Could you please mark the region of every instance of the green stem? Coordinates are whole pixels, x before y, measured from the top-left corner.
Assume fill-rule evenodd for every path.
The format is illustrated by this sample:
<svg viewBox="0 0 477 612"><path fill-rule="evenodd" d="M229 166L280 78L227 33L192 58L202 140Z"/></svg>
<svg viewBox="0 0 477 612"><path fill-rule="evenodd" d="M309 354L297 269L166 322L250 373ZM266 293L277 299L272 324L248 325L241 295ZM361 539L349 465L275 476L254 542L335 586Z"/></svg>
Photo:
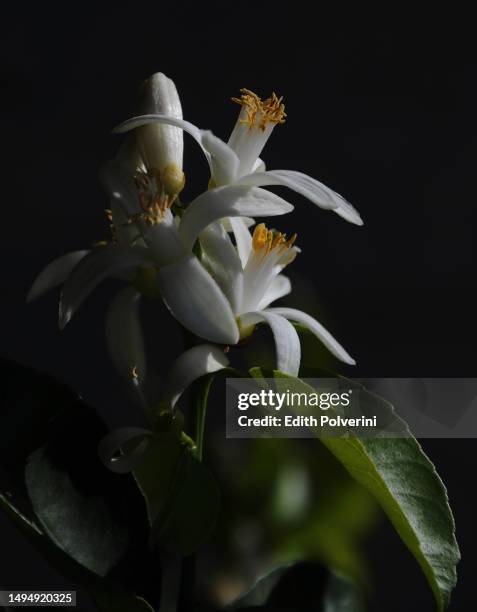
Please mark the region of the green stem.
<svg viewBox="0 0 477 612"><path fill-rule="evenodd" d="M195 429L196 451L196 456L200 462L202 460L203 454L204 440L205 424L207 409L208 397L210 389L214 377L213 373L203 378L200 382L200 384L195 402Z"/></svg>
<svg viewBox="0 0 477 612"><path fill-rule="evenodd" d="M195 443L194 452L197 459L202 462L204 443L205 423L206 417L208 397L214 375L210 374L198 381L196 385L196 393L193 408L193 417L195 437ZM177 612L189 612L192 608L194 601L193 595L194 591L196 567L196 555L190 555L182 559L182 567L177 608ZM183 441L190 446L191 439L187 435L183 433Z"/></svg>

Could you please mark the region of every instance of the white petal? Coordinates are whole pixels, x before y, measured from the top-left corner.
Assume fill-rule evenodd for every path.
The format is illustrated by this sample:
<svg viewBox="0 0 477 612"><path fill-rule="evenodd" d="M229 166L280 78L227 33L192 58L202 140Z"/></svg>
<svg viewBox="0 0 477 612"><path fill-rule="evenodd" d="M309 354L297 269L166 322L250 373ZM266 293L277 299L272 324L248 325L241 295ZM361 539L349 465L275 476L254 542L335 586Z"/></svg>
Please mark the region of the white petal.
<svg viewBox="0 0 477 612"><path fill-rule="evenodd" d="M245 223L244 218L240 217L236 218L230 216L229 221L234 233L236 243L238 252L241 262L243 268L245 268L250 256L252 249L252 237Z"/></svg>
<svg viewBox="0 0 477 612"><path fill-rule="evenodd" d="M265 172L266 170L266 165L264 161L260 158L258 158L255 163L252 169L252 172Z"/></svg>
<svg viewBox="0 0 477 612"><path fill-rule="evenodd" d="M237 251L221 223L217 222L210 225L202 231L199 237L203 253L202 263L209 269L212 275L219 285L228 299L234 312L239 311L243 290L243 273L242 266Z"/></svg>
<svg viewBox="0 0 477 612"><path fill-rule="evenodd" d="M132 248L112 245L94 249L78 264L64 285L60 300L59 317L60 330L64 328L80 305L93 289L105 278L120 272L128 271L133 275L138 265L151 265L150 257L146 249L138 247Z"/></svg>
<svg viewBox="0 0 477 612"><path fill-rule="evenodd" d="M278 308L271 308L266 311L280 315L303 325L321 341L332 354L342 361L350 365L355 365L355 361L329 332L315 319L302 311L290 308L276 307Z"/></svg>
<svg viewBox="0 0 477 612"><path fill-rule="evenodd" d="M134 133L128 133L124 138L117 152L115 159L129 174L131 176L135 176L137 169L145 170L137 145L136 139Z"/></svg>
<svg viewBox="0 0 477 612"><path fill-rule="evenodd" d="M262 189L251 187L232 185L210 190L202 194L189 205L182 217L179 230L186 248L191 249L200 232L209 224L224 217L249 216L272 216L285 214L293 210L293 206L278 196Z"/></svg>
<svg viewBox="0 0 477 612"><path fill-rule="evenodd" d="M106 341L113 362L121 375L129 382L142 384L146 374L146 361L144 345L138 310L140 295L133 287L126 287L120 291L112 301L106 315ZM137 376L133 376L133 367Z"/></svg>
<svg viewBox="0 0 477 612"><path fill-rule="evenodd" d="M167 386L164 393L164 400L174 407L180 397L190 384L203 375L212 373L228 367L229 361L223 351L217 347L205 344L193 347L182 354L174 363L167 377Z"/></svg>
<svg viewBox="0 0 477 612"><path fill-rule="evenodd" d="M363 225L363 222L359 214L350 203L337 193L320 182L305 174L299 172L286 170L275 170L264 172L255 172L242 177L236 182L239 184L261 186L282 185L290 188L320 207L326 209L331 209L348 221L357 225Z"/></svg>
<svg viewBox="0 0 477 612"><path fill-rule="evenodd" d="M241 326L246 327L263 321L267 323L270 327L274 336L277 360L277 369L293 376L297 376L299 371L301 355L301 349L298 335L292 324L279 314L268 311L257 312L250 312L240 316L240 322Z"/></svg>
<svg viewBox="0 0 477 612"><path fill-rule="evenodd" d="M209 163L211 175L214 180L217 184L226 183L233 179L237 173L239 162L238 158L234 151L224 142L207 130L202 130L189 122L169 115L161 114L149 114L134 117L124 122L115 128L112 132L119 133L123 133L144 126L152 124L163 124L173 126L180 128L193 137L200 146Z"/></svg>
<svg viewBox="0 0 477 612"><path fill-rule="evenodd" d="M160 124L174 126L180 128L193 137L201 148L210 166L211 176L213 171L212 156L203 144L203 131L191 123L182 119L168 115L162 114L148 114L134 117L127 120L113 129L113 133L124 133L147 125L156 124Z"/></svg>
<svg viewBox="0 0 477 612"><path fill-rule="evenodd" d="M342 205L335 209L334 208L334 212L347 221L356 225L360 226L365 225L361 217L358 212L351 204L345 201Z"/></svg>
<svg viewBox="0 0 477 612"><path fill-rule="evenodd" d="M239 160L236 154L226 143L209 131L204 130L202 133L202 145L210 155L211 173L212 178L216 186L225 185L234 182L238 174Z"/></svg>
<svg viewBox="0 0 477 612"><path fill-rule="evenodd" d="M135 427L128 427L115 430L106 435L100 442L98 446L98 455L103 464L110 470L116 473L121 474L130 472L141 462L149 444L149 439L155 436L154 432L146 429ZM138 441L137 445L132 449L120 454L124 445L130 448L131 443L136 440Z"/></svg>
<svg viewBox="0 0 477 612"><path fill-rule="evenodd" d="M282 271L285 266L292 261L296 255L296 248L292 247L288 249L272 249L266 257L259 251L253 250L244 270L244 293L241 306L241 312L253 311L258 310L262 301L266 301L267 292L274 280Z"/></svg>
<svg viewBox="0 0 477 612"><path fill-rule="evenodd" d="M262 129L256 125L251 127L242 121L247 122L248 116L248 112L246 108L242 106L237 121L229 139L228 144L235 152L240 160L239 171L239 175L242 176L254 171L258 163L259 157L263 149L275 126L276 125L270 122Z"/></svg>
<svg viewBox="0 0 477 612"><path fill-rule="evenodd" d="M256 224L256 220L250 217L243 217L241 218L246 227L248 228ZM227 232L233 232L233 229L229 218L225 218L221 220L221 221L224 227Z"/></svg>
<svg viewBox="0 0 477 612"><path fill-rule="evenodd" d="M127 218L140 212L140 208L137 188L133 177L133 173L124 165L116 160L110 160L101 167L99 177L103 188L110 198L118 202L122 208Z"/></svg>
<svg viewBox="0 0 477 612"><path fill-rule="evenodd" d="M163 219L158 223L150 227L144 222L139 222L140 227L145 241L149 248L151 255L159 266L167 265L184 256L186 252L173 216L170 210L166 210Z"/></svg>
<svg viewBox="0 0 477 612"><path fill-rule="evenodd" d="M131 223L128 218L121 203L115 199L111 199L110 207L112 215L112 222L114 229L115 236L119 245L126 246L145 246L144 240L142 238L140 230L136 223Z"/></svg>
<svg viewBox="0 0 477 612"><path fill-rule="evenodd" d="M234 344L238 342L239 334L234 315L229 302L216 282L194 255L189 255L170 265L161 268L158 273L159 287L165 302L175 318L185 327L198 336L210 341L226 344Z"/></svg>
<svg viewBox="0 0 477 612"><path fill-rule="evenodd" d="M289 278L284 275L277 275L271 282L265 294L259 304L257 309L261 310L265 309L270 304L276 300L283 297L291 292L291 283Z"/></svg>
<svg viewBox="0 0 477 612"><path fill-rule="evenodd" d="M156 123L174 126L182 129L189 134L202 146L202 137L201 130L191 123L182 119L168 115L162 114L147 114L130 118L113 129L113 133L125 133L142 126Z"/></svg>
<svg viewBox="0 0 477 612"><path fill-rule="evenodd" d="M49 263L35 279L29 291L26 302L30 302L57 286L61 285L68 277L76 266L89 252L88 250L69 252Z"/></svg>

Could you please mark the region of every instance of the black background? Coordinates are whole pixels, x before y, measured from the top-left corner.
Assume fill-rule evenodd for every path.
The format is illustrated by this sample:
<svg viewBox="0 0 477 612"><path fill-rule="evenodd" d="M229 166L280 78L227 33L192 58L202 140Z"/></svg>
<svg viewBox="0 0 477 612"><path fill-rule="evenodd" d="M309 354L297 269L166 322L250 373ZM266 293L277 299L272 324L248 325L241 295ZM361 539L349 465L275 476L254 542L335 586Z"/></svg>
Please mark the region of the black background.
<svg viewBox="0 0 477 612"><path fill-rule="evenodd" d="M159 69L174 79L181 95L185 118L226 138L235 121L237 109L228 99L244 86L267 96L273 89L286 98L288 123L276 129L263 156L270 168L296 169L311 174L350 199L364 216L364 228L357 228L295 196L296 212L276 223L280 230L297 231L303 252L290 270L297 280L297 307L301 296L315 293L324 319L358 361L353 376L476 376L476 255L473 241L476 221L475 170L476 65L472 21L467 15L433 13L422 18L387 7L386 12L351 14L343 4L339 17L329 15L323 6L295 3L291 6L225 3L159 3L109 7L99 4L88 12L80 5L12 8L4 22L2 86L2 307L0 327L1 354L42 369L71 384L100 408L111 423L131 424L131 408L124 399L104 348L102 315L111 290L99 288L62 335L56 327L57 294L26 307L24 297L36 273L51 259L69 250L83 248L106 235L105 202L97 180L98 165L113 155L118 142L109 129L132 114L137 88L142 80ZM463 558L451 611L471 603L475 532L472 484L475 462L474 441L422 441L447 484ZM370 547L379 610L433 610L432 598L416 565L385 522ZM53 587L57 579L0 516L1 540L7 542L12 556L0 560L1 585ZM153 314L161 324L148 338L149 343L164 349L164 364L181 350L162 308ZM192 141L187 141L186 170L190 183L206 179L206 166Z"/></svg>

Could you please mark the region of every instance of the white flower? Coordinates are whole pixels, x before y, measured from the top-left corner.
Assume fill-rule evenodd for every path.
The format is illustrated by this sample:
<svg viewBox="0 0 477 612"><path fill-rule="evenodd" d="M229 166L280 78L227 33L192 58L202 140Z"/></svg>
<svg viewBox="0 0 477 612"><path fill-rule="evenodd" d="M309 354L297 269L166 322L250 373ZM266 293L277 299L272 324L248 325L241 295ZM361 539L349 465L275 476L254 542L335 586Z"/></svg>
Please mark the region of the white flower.
<svg viewBox="0 0 477 612"><path fill-rule="evenodd" d="M67 254L46 267L35 281L29 295L29 300L64 282L60 302L59 323L61 329L66 325L83 301L102 280L108 277L118 277L130 282L141 292L147 285L161 295L174 316L193 333L209 341L226 344L235 344L239 338L238 326L229 302L215 280L193 253L192 248L200 232L208 225L225 216L232 218L253 215L273 216L288 213L294 208L278 196L259 188L236 185L226 186L205 192L193 201L184 212L178 224L170 209L171 200L164 201L155 180L137 166L138 161L130 142L123 147L117 158L103 168L102 181L110 197L110 218L112 223L114 242L91 250ZM138 293L129 295L130 311L136 310ZM124 308L124 300L118 296L118 308ZM128 375L129 367L120 366L120 370ZM117 325L117 334L121 333L123 325ZM113 320L121 320L115 314Z"/></svg>
<svg viewBox="0 0 477 612"><path fill-rule="evenodd" d="M359 225L363 223L358 213L350 203L337 193L315 179L300 172L288 170L265 170L265 165L259 156L276 124L283 123L285 118L284 106L281 99L274 94L268 99L263 101L251 91L243 89L241 97L233 99L242 106L239 116L227 144L209 131L200 129L191 123L165 113L150 113L134 117L121 124L113 131L121 133L155 124L175 126L190 134L200 145L209 163L212 188L232 184L255 186L267 186L280 185L288 187L305 197L321 208L333 210L347 221Z"/></svg>
<svg viewBox="0 0 477 612"><path fill-rule="evenodd" d="M274 126L285 121L283 103L274 95L264 102L246 89L237 101L243 106L228 144L182 120L181 106L174 83L159 72L144 84L142 109L147 113L124 124L120 131L136 128L134 138L128 137L117 157L103 168L101 178L110 199L109 217L113 236L112 244L67 254L50 264L35 281L29 295L29 300L64 282L60 301L59 324L63 328L90 292L106 277L120 278L130 283L112 302L107 315L106 334L113 361L124 377L137 383L144 379L146 366L138 312L140 294L160 295L173 315L181 324L199 337L214 343L233 345L252 332L256 323L265 322L271 327L276 343L278 369L297 375L300 362L300 345L297 332L289 320L301 323L319 338L335 356L347 363L354 363L351 357L317 321L300 311L284 308L270 308L270 304L290 291L290 282L280 271L295 258L298 249L282 234L270 231L261 223L251 236L245 220L249 217L282 215L293 210L293 206L271 192L261 189L261 185L283 184L308 197L320 206L331 209L354 223L362 223L356 211L340 196L306 175L289 171L264 172L259 155ZM189 132L200 142L210 164L212 188L203 193L175 216L171 209L184 185L182 130ZM202 248L200 259L193 250L197 243ZM229 228L235 235L235 245L228 234Z"/></svg>
<svg viewBox="0 0 477 612"><path fill-rule="evenodd" d="M240 237L235 247L221 223L215 223L208 226L200 235L200 241L203 251L202 261L214 277L228 299L239 327L240 339L250 334L257 323L267 323L270 327L275 339L278 369L297 376L300 364L300 343L295 327L288 321L294 321L309 329L337 358L349 364L356 363L345 350L320 323L307 314L295 309L285 308L270 308L271 303L292 291L290 280L280 273L295 257L298 251L294 244L296 236L287 239L284 234L267 229L263 223L256 226L252 237L244 225L240 226L237 233ZM170 283L174 282L171 274Z"/></svg>

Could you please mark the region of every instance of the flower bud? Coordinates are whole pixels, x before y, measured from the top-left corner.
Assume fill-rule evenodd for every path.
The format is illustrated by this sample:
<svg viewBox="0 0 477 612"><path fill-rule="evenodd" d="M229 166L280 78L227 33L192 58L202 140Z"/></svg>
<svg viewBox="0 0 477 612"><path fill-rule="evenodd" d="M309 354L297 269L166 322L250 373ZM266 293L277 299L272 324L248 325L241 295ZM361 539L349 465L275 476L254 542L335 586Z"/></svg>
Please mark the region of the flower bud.
<svg viewBox="0 0 477 612"><path fill-rule="evenodd" d="M146 169L153 172L156 177L157 189L165 195L174 197L184 188L185 178L182 170L183 156L183 131L179 128L165 124L153 123L141 127L136 130L138 148ZM138 114L156 114L165 115L182 120L182 110L180 100L174 82L162 73L154 73L142 86L138 108Z"/></svg>

